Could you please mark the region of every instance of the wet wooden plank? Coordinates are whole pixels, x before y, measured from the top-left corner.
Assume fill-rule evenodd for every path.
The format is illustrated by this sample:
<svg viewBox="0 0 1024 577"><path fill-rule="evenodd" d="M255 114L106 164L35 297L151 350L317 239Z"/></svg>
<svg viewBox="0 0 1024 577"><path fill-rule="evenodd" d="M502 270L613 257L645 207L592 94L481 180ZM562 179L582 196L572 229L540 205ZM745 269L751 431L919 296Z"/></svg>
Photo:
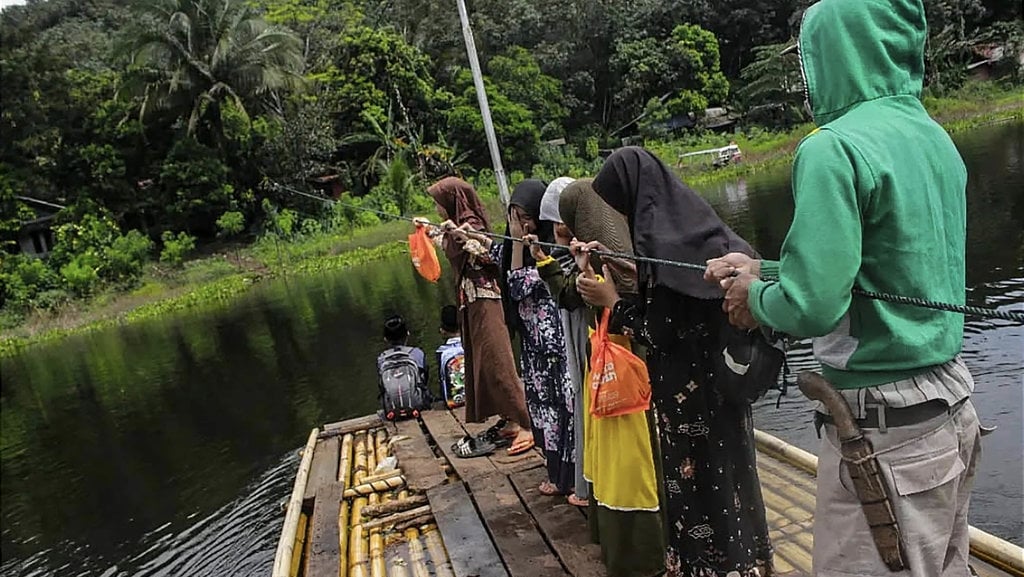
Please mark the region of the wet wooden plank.
<svg viewBox="0 0 1024 577"><path fill-rule="evenodd" d="M383 426L383 421L375 414L324 425L318 437L322 439L345 434Z"/></svg>
<svg viewBox="0 0 1024 577"><path fill-rule="evenodd" d="M310 539L309 557L306 577L337 577L341 562L339 542L339 520L340 504L342 499L343 487L341 483L335 481L320 488L315 497L313 514L311 520L312 529Z"/></svg>
<svg viewBox="0 0 1024 577"><path fill-rule="evenodd" d="M477 477L493 475L499 472L488 458L472 458L466 459L457 457L451 449L451 445L467 434L466 430L461 426L449 411L425 411L421 417L431 436L460 477L465 481Z"/></svg>
<svg viewBox="0 0 1024 577"><path fill-rule="evenodd" d="M392 439L400 437L408 437L403 440L398 440L392 444L393 454L398 458L399 466L405 474L408 488L415 491L425 491L445 482L447 477L444 471L443 462L436 457L430 447L418 421L412 420L396 422L396 429L392 435Z"/></svg>
<svg viewBox="0 0 1024 577"><path fill-rule="evenodd" d="M465 487L460 481L451 484L434 487L426 491L437 526L441 534L456 577L510 577L497 550L481 520Z"/></svg>
<svg viewBox="0 0 1024 577"><path fill-rule="evenodd" d="M321 488L336 481L338 472L340 452L340 441L338 437L333 437L328 439L320 440L316 443L304 496L304 502L310 502Z"/></svg>
<svg viewBox="0 0 1024 577"><path fill-rule="evenodd" d="M516 577L564 577L568 575L558 558L543 539L537 526L506 475L498 473L490 476L479 476L469 479L467 483L480 513L510 573Z"/></svg>
<svg viewBox="0 0 1024 577"><path fill-rule="evenodd" d="M586 519L577 508L569 504L564 496L552 497L542 495L538 489L539 485L547 479L544 469L536 469L511 475L510 479L524 502L529 512L569 573L574 577L603 577L608 574L601 560L600 546L590 543Z"/></svg>

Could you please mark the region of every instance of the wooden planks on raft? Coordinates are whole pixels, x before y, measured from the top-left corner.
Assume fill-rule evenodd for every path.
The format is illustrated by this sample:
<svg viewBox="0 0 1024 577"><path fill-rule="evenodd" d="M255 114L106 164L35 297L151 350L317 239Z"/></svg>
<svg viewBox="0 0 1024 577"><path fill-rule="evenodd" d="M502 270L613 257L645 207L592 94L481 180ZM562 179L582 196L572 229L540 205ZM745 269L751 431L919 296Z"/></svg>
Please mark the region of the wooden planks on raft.
<svg viewBox="0 0 1024 577"><path fill-rule="evenodd" d="M578 508L570 504L563 498L546 496L540 493L539 488L540 484L547 479L544 469L534 469L512 474L510 479L544 536L568 571L574 577L603 577L608 573L602 561L600 547L590 542L586 518Z"/></svg>
<svg viewBox="0 0 1024 577"><path fill-rule="evenodd" d="M439 530L443 536L444 543L448 551L452 567L457 577L510 577L475 508L463 483L453 483L428 489L427 494Z"/></svg>

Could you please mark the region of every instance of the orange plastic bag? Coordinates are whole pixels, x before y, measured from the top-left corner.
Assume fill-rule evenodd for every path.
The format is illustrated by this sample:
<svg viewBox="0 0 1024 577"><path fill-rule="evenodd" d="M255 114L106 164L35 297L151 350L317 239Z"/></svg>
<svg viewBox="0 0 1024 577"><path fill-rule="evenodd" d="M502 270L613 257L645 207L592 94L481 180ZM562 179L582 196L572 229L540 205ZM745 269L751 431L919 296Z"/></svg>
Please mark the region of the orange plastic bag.
<svg viewBox="0 0 1024 577"><path fill-rule="evenodd" d="M441 274L441 267L433 244L427 234L426 226L418 226L415 232L408 236L410 255L413 265L421 276L431 282L437 282Z"/></svg>
<svg viewBox="0 0 1024 577"><path fill-rule="evenodd" d="M608 327L611 313L609 309L605 309L596 331L590 336L592 351L590 361L591 373L590 377L591 393L590 414L597 418L617 416L645 411L650 408L651 390L648 371L645 362L634 354L627 348L612 342L608 337Z"/></svg>

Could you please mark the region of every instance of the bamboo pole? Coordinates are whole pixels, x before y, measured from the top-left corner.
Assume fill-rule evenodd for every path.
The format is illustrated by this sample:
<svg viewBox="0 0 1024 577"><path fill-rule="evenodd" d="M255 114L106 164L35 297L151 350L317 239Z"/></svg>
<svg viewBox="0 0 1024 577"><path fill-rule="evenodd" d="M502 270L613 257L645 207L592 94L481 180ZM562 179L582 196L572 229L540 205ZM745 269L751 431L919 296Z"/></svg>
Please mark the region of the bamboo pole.
<svg viewBox="0 0 1024 577"><path fill-rule="evenodd" d="M363 478L369 474L367 468L368 462L365 443L363 439L366 433L362 433L354 439L354 466L352 472L353 475L352 480L352 484L358 484L362 482Z"/></svg>
<svg viewBox="0 0 1024 577"><path fill-rule="evenodd" d="M368 502L365 497L359 497L353 501L351 513L352 524L349 537L348 558L349 577L368 577L368 565L367 552L368 544L361 521L362 517L361 513L362 509ZM361 433L354 439L354 460L355 464L353 482L359 484L366 475L368 462L368 456L366 450L366 438L369 433Z"/></svg>
<svg viewBox="0 0 1024 577"><path fill-rule="evenodd" d="M296 542L292 552L289 575L294 576L298 575L298 570L302 560L306 539L308 522L309 518L305 513L301 513L299 519L297 529Z"/></svg>
<svg viewBox="0 0 1024 577"><path fill-rule="evenodd" d="M402 475L402 471L396 468L390 471L378 474L365 476L361 484L371 484L378 481L382 481L397 477Z"/></svg>
<svg viewBox="0 0 1024 577"><path fill-rule="evenodd" d="M292 577L289 572L291 567L302 504L318 433L318 429L314 428L311 432L305 446L291 497L290 497L281 535L276 552L272 577Z"/></svg>
<svg viewBox="0 0 1024 577"><path fill-rule="evenodd" d="M351 507L348 501L342 500L340 507L338 520L339 528L339 557L340 561L339 572L339 577L347 577L348 573L349 519L349 515Z"/></svg>
<svg viewBox="0 0 1024 577"><path fill-rule="evenodd" d="M379 528L372 528L366 523L362 523L363 530L368 539L370 577L384 577L379 574L380 565L378 561L378 556L382 561L383 549L383 543ZM372 431L367 433L365 440L367 459L367 472L371 473L375 470L377 462L376 443L376 434ZM380 495L373 491L368 497L369 506L374 506L379 503ZM366 476L361 483L365 484Z"/></svg>
<svg viewBox="0 0 1024 577"><path fill-rule="evenodd" d="M406 566L406 560L402 557L397 557L392 560L392 562L390 566L389 577L409 577L409 575Z"/></svg>
<svg viewBox="0 0 1024 577"><path fill-rule="evenodd" d="M384 527L389 525L406 521L425 515L428 515L432 512L428 504L414 509L375 519L363 523L364 528L369 529L374 529Z"/></svg>
<svg viewBox="0 0 1024 577"><path fill-rule="evenodd" d="M386 545L384 537L380 529L370 530L370 557L371 577L387 577L386 572L386 566L384 554ZM391 499L390 494L384 493L379 496L380 503L372 506L379 507L388 503ZM379 438L378 440L378 449L379 447Z"/></svg>
<svg viewBox="0 0 1024 577"><path fill-rule="evenodd" d="M407 539L410 553L410 563L413 577L430 577L430 573L426 563L423 546L419 538L419 531L414 528L409 528L404 533Z"/></svg>
<svg viewBox="0 0 1024 577"><path fill-rule="evenodd" d="M388 438L388 434L386 429L379 429L376 434L376 443L377 461L378 465L388 457L389 447L387 440Z"/></svg>
<svg viewBox="0 0 1024 577"><path fill-rule="evenodd" d="M352 472L352 457L354 438L353 434L346 434L343 438L340 451L340 459L338 481L343 483L343 488L349 489Z"/></svg>
<svg viewBox="0 0 1024 577"><path fill-rule="evenodd" d="M338 522L339 528L339 559L341 560L339 568L339 577L348 577L348 572L349 518L350 507L349 502L343 499L340 506ZM353 434L346 434L341 443L338 479L344 489L348 488L351 476L352 460L352 453L354 438Z"/></svg>
<svg viewBox="0 0 1024 577"><path fill-rule="evenodd" d="M431 526L423 531L423 537L426 542L428 551L432 560L436 577L455 577L448 555L439 531L435 526Z"/></svg>
<svg viewBox="0 0 1024 577"><path fill-rule="evenodd" d="M379 517L396 513L424 505L428 505L428 498L424 495L419 495L406 498L400 498L396 500L392 500L372 507L365 507L362 513L364 517Z"/></svg>
<svg viewBox="0 0 1024 577"><path fill-rule="evenodd" d="M382 480L369 484L360 484L344 492L343 498L348 499L363 496L369 496L377 493L401 488L405 486L406 480L404 476L400 476Z"/></svg>
<svg viewBox="0 0 1024 577"><path fill-rule="evenodd" d="M977 529L972 526L969 530L969 536L972 554L992 565L1006 571L1010 574L1017 576L1024 575L1024 550L1009 542Z"/></svg>

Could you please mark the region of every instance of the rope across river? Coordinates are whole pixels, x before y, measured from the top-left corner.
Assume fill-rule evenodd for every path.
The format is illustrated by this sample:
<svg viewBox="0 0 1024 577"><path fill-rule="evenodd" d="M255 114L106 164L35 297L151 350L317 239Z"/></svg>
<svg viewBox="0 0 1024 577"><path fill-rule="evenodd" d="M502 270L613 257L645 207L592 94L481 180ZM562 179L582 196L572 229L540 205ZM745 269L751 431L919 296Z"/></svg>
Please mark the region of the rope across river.
<svg viewBox="0 0 1024 577"><path fill-rule="evenodd" d="M854 286L851 293L870 299L984 318L991 318L1024 323L1024 312L1005 311L984 307L939 302L925 299L864 290ZM706 269L706 264L689 263L604 250L589 250L590 254L603 257L627 260L643 263L679 268L703 273ZM405 221L415 224L420 224L416 219L370 208L353 205L305 192L274 182L273 187L296 195L305 197L332 205L339 205L344 207L376 214L382 217ZM486 231L473 231L496 240L509 240L515 242L524 242L523 239ZM531 244L550 250L561 250L567 247L553 243L534 241ZM766 280L777 280L770 277L762 277Z"/></svg>

